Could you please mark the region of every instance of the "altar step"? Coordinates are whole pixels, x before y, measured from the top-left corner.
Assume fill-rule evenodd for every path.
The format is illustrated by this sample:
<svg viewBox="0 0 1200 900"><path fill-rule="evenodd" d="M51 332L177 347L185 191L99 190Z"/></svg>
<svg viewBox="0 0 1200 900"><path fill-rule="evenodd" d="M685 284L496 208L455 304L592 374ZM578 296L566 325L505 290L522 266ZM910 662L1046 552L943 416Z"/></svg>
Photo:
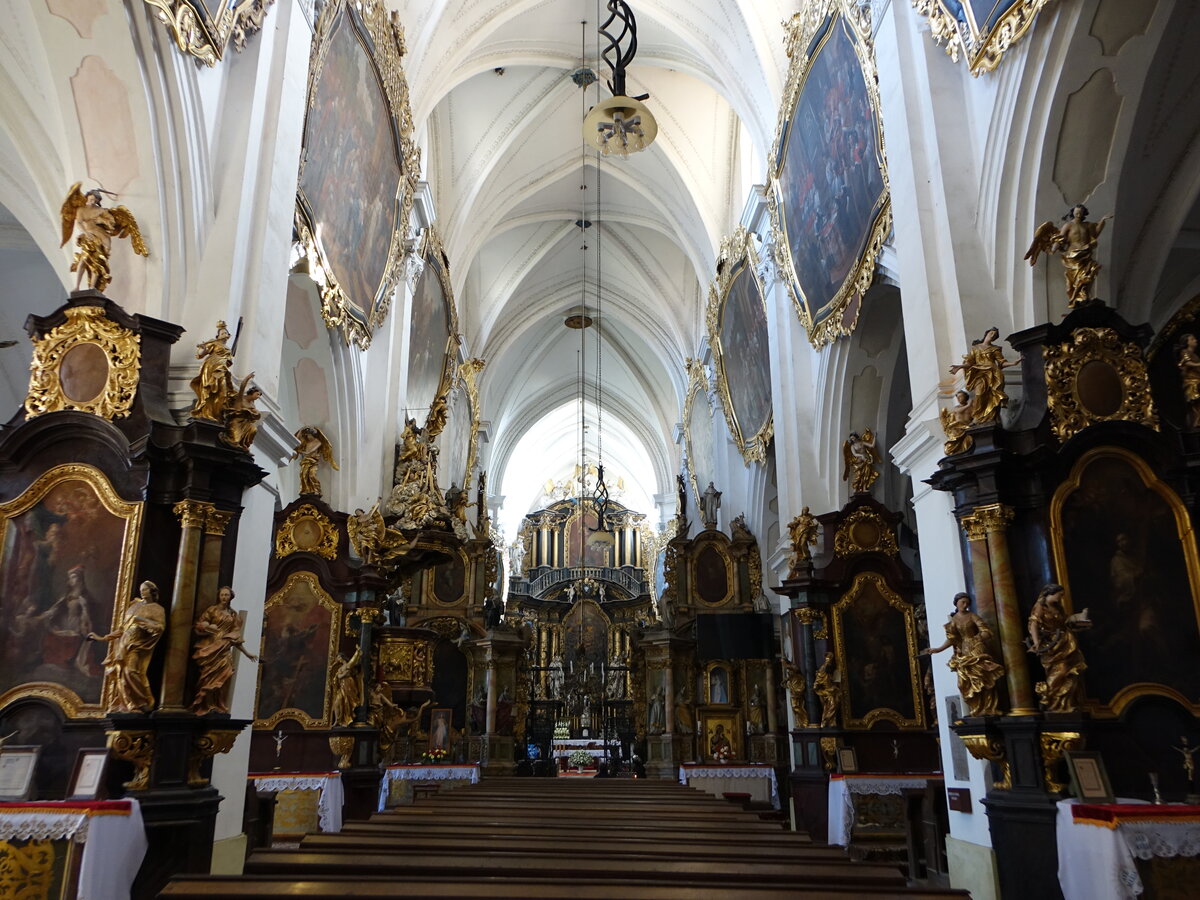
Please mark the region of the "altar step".
<svg viewBox="0 0 1200 900"><path fill-rule="evenodd" d="M245 876L178 877L161 895L179 900L220 897L229 900L269 897L337 898L343 900L393 896L479 898L640 898L670 900L708 896L759 898L927 898L967 895L963 892L910 889L894 865L851 862L841 849L820 844L759 818L760 812L694 789L663 781L600 779L511 779L492 779L425 798L412 805L373 815L366 822L348 822L340 834L308 834L297 848L257 851L248 859Z"/></svg>

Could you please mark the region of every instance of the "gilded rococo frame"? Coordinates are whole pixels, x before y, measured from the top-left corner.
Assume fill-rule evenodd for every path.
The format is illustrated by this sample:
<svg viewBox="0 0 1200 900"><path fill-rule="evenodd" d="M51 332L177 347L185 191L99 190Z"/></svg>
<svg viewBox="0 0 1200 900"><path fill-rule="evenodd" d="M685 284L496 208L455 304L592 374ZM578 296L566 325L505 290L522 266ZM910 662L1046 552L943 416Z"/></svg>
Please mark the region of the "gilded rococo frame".
<svg viewBox="0 0 1200 900"><path fill-rule="evenodd" d="M889 178L886 160L880 101L868 10L849 0L814 0L784 23L786 51L790 61L770 157L768 204L771 220L771 241L781 276L788 285L796 312L813 346L819 348L841 336L853 333L861 310L861 299L873 281L877 259L892 228ZM782 195L781 177L785 168L792 121L815 63L836 30L843 27L852 45L861 73L872 120L876 159L882 184L881 194L875 199L870 223L861 242L861 252L854 258L839 288L820 308L812 310L803 290L786 229L787 208Z"/></svg>
<svg viewBox="0 0 1200 900"><path fill-rule="evenodd" d="M299 169L295 226L298 240L319 288L322 317L328 327L340 329L347 344L353 342L362 349L368 349L373 333L388 315L393 293L403 274L404 244L420 170L420 152L413 139L414 130L408 87L402 61L406 51L403 28L389 13L383 0L328 0L321 12L311 50L303 150ZM390 119L375 126L391 130L399 173L391 219L390 239L380 280L371 297L351 297L330 262L319 226L323 211L314 209L303 188L313 139L310 129L324 67L331 47L341 28L351 28L370 64Z"/></svg>
<svg viewBox="0 0 1200 900"><path fill-rule="evenodd" d="M240 52L245 46L247 37L261 30L268 10L275 0L145 0L158 20L167 26L179 50L210 67L223 57L230 42Z"/></svg>
<svg viewBox="0 0 1200 900"><path fill-rule="evenodd" d="M422 277L428 277L431 269L441 288L443 298L446 327L447 331L438 384L432 399L447 395L453 389L457 377L462 374L461 368L456 366L461 338L459 331L459 322L448 261L440 235L435 226L431 225L423 230L417 251L422 264L421 277L412 285L415 293ZM419 314L413 310L414 325ZM410 324L409 335L412 342L413 328Z"/></svg>
<svg viewBox="0 0 1200 900"><path fill-rule="evenodd" d="M982 18L976 13L974 0L959 0L954 5L961 11L958 16L944 0L911 0L912 6L928 21L932 38L936 45L944 45L946 52L956 63L961 52L972 75L976 76L994 70L999 64L1005 52L1022 38L1031 27L1040 10L1053 0L989 0L990 11Z"/></svg>
<svg viewBox="0 0 1200 900"><path fill-rule="evenodd" d="M843 687L841 699L842 721L847 729L869 729L878 721L888 721L903 729L918 729L924 727L924 699L918 662L917 632L914 608L890 588L881 574L867 571L858 574L847 591L831 607L833 640L843 677ZM878 707L868 710L865 715L856 718L852 714L852 689L846 675L847 657L845 615L849 608L868 587L874 588L888 605L903 615L911 697L915 714L912 719L889 707Z"/></svg>
<svg viewBox="0 0 1200 900"><path fill-rule="evenodd" d="M759 276L759 260L749 233L744 227L740 227L722 241L718 258L717 275L710 287L706 316L706 324L716 377L717 388L730 433L746 464L765 462L767 449L773 436L773 411L771 406L769 356L765 347L757 361L767 368L767 409L762 421L743 423L735 407L727 365L728 350L722 337L728 301L739 278L750 278L763 309L764 334L766 334L766 306L764 286ZM698 484L694 482L693 487L699 496Z"/></svg>
<svg viewBox="0 0 1200 900"><path fill-rule="evenodd" d="M329 680L337 655L343 624L342 606L324 589L316 573L305 571L297 571L289 575L284 585L267 599L263 609L263 626L260 658L266 652L268 637L267 617L271 609L286 602L294 585L300 582L306 583L317 604L330 613L329 639L324 662L324 680L322 711L319 719L294 706L286 706L274 711L268 717L258 718L258 712L263 683L263 669L259 667L255 698L255 729L272 729L285 718L296 720L304 729L325 728L332 724L332 699Z"/></svg>
<svg viewBox="0 0 1200 900"><path fill-rule="evenodd" d="M54 489L67 482L80 481L89 487L109 514L125 522L121 543L121 557L117 572L111 623L92 623L106 631L124 619L125 611L132 599L144 504L126 501L119 496L101 471L83 462L57 465L40 476L16 498L0 505L0 549L5 546L10 521L35 507ZM56 704L66 716L73 718L102 718L116 697L115 680L106 671L102 684L99 703L87 703L76 693L63 685L47 682L31 682L15 685L0 695L0 709L19 699L27 697L48 700Z"/></svg>
<svg viewBox="0 0 1200 900"><path fill-rule="evenodd" d="M1195 530L1186 506L1172 488L1161 480L1141 457L1121 447L1108 445L1096 447L1083 454L1074 464L1069 475L1056 489L1050 503L1050 527L1051 549L1059 583L1064 587L1063 608L1069 614L1074 613L1063 518L1065 502L1080 488L1084 475L1090 464L1106 457L1120 460L1133 468L1145 488L1159 495L1171 510L1186 570L1196 627L1200 630L1200 553L1197 549ZM1088 689L1087 710L1095 715L1107 717L1119 716L1128 705L1141 697L1157 695L1170 698L1196 715L1200 715L1200 702L1186 696L1168 685L1156 682L1143 681L1128 684L1105 703L1096 700ZM1084 686L1088 687L1088 675L1084 674Z"/></svg>

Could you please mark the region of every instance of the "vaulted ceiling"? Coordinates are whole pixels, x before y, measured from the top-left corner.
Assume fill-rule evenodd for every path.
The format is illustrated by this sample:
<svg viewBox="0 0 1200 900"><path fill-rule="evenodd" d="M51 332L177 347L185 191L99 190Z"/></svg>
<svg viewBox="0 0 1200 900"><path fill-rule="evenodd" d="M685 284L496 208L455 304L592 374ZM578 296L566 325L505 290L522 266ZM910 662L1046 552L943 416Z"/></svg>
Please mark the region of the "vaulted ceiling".
<svg viewBox="0 0 1200 900"><path fill-rule="evenodd" d="M441 235L449 256L465 345L489 363L483 385L483 412L492 421L493 466L503 468L520 438L543 422L550 430L579 429L566 417L548 415L579 395L581 378L591 400L596 398L597 356L602 362L601 407L644 445L658 483L642 486L648 494L669 490L677 460L673 434L685 385L683 359L695 353L702 338L706 296L720 239L736 225L752 185L762 181L786 64L780 22L795 9L790 0L632 0L638 27L638 53L628 71L628 94L645 93L660 130L654 146L627 159L603 159L583 150L582 120L589 107L608 97L609 68L597 59L604 45L595 28L608 14L596 0L400 0L394 4L408 36L406 65L417 131ZM586 303L599 325L581 333L563 326L567 314ZM583 90L569 76L582 65L595 70L602 82ZM547 433L546 446L566 436ZM559 468L578 460L575 449Z"/></svg>

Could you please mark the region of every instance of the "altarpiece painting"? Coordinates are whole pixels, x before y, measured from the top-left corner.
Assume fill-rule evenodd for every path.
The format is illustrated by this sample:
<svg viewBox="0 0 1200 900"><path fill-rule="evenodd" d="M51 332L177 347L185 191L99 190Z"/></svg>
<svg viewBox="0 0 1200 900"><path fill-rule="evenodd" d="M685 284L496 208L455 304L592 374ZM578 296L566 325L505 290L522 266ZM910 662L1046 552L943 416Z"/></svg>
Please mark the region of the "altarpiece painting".
<svg viewBox="0 0 1200 900"><path fill-rule="evenodd" d="M341 616L340 606L320 585L316 576L308 572L294 572L282 587L265 603L255 727L270 728L283 718L292 717L306 727L327 727L330 723L330 693L327 682L336 654Z"/></svg>
<svg viewBox="0 0 1200 900"><path fill-rule="evenodd" d="M103 661L107 645L86 640L89 632L106 633L119 620L131 595L142 506L119 499L102 472L83 464L66 464L47 471L17 498L0 506L0 632L5 638L0 660L0 707L26 694L54 700L67 715L101 715L105 699Z"/></svg>
<svg viewBox="0 0 1200 900"><path fill-rule="evenodd" d="M788 23L788 45L791 62L772 155L774 190L770 199L777 262L791 287L797 312L815 347L854 331L862 297L874 275L875 260L891 226L890 204L874 64L866 28L859 13L841 0L814 3Z"/></svg>

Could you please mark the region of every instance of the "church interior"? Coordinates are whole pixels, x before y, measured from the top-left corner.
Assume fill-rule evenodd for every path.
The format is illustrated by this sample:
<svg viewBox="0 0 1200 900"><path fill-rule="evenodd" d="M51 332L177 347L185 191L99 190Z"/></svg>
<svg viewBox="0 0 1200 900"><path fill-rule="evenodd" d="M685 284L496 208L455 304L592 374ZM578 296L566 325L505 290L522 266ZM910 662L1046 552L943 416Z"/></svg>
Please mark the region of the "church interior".
<svg viewBox="0 0 1200 900"><path fill-rule="evenodd" d="M1200 5L1188 0L35 0L6 6L0 64L0 895L28 898L477 897L777 897L1172 898L1193 896L1200 869L1200 552Z"/></svg>

